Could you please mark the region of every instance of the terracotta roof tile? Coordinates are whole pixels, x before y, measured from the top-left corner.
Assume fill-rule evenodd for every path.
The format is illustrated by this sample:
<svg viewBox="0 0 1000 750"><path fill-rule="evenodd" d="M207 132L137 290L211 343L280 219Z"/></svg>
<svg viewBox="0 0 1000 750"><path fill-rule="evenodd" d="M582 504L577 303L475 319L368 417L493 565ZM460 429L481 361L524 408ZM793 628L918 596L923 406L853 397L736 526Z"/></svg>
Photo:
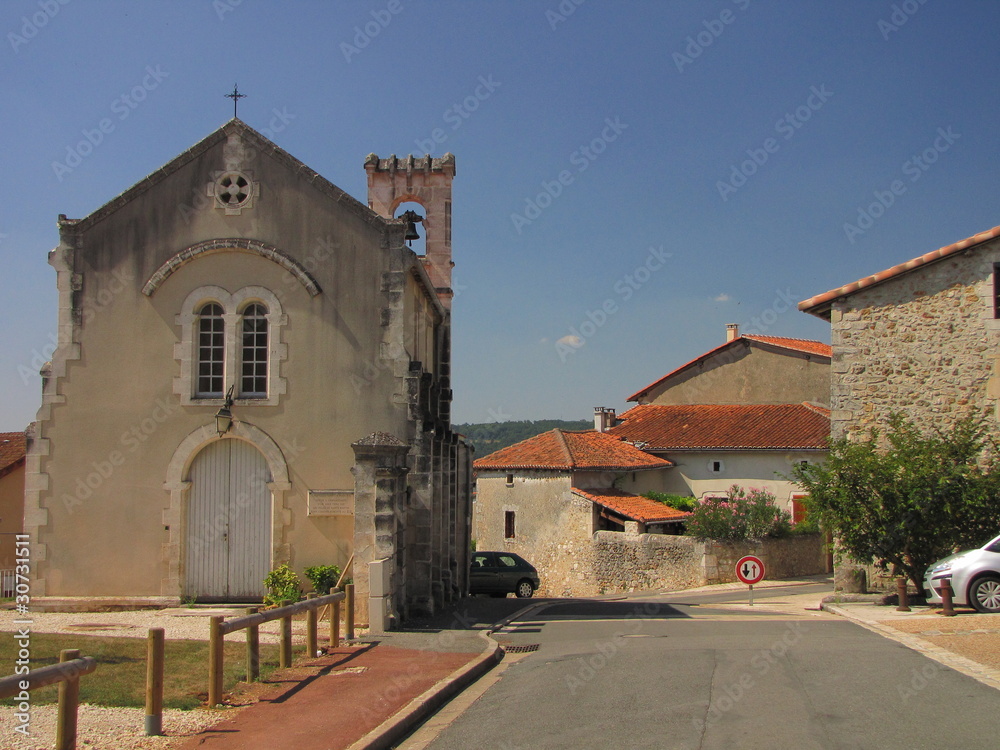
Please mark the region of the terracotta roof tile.
<svg viewBox="0 0 1000 750"><path fill-rule="evenodd" d="M678 521L688 517L690 513L677 510L654 500L615 489L592 489L584 490L577 488L573 488L574 493L629 519L646 523L660 523L668 521Z"/></svg>
<svg viewBox="0 0 1000 750"><path fill-rule="evenodd" d="M830 345L817 341L783 337L752 335L741 335L730 341L714 348L668 373L656 381L641 389L627 398L628 402L638 401L639 398L673 377L705 360L715 354L727 348L736 346L745 342L757 342L817 356L832 357L832 349Z"/></svg>
<svg viewBox="0 0 1000 750"><path fill-rule="evenodd" d="M26 447L25 434L22 432L11 432L9 433L0 433L0 477L25 459Z"/></svg>
<svg viewBox="0 0 1000 750"><path fill-rule="evenodd" d="M807 299L798 304L799 310L826 318L832 302L839 298L847 296L866 288L877 285L931 263L1000 237L1000 225L988 230L930 252L872 275Z"/></svg>
<svg viewBox="0 0 1000 750"><path fill-rule="evenodd" d="M629 471L666 468L673 466L671 462L649 455L622 440L618 437L594 431L569 431L554 429L494 452L475 461L474 466L477 470L500 469L546 469L567 471L580 470L598 470L602 471L625 470Z"/></svg>
<svg viewBox="0 0 1000 750"><path fill-rule="evenodd" d="M622 423L610 429L609 433L641 446L646 450L695 450L699 449L752 450L802 450L825 449L830 432L829 410L809 404L757 405L647 405L635 406L621 416Z"/></svg>

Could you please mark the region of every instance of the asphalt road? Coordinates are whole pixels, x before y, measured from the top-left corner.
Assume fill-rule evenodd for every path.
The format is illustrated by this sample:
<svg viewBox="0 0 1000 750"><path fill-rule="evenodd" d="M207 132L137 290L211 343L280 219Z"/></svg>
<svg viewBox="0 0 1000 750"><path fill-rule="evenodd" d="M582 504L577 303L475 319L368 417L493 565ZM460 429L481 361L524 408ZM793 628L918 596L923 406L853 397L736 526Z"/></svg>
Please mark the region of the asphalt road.
<svg viewBox="0 0 1000 750"><path fill-rule="evenodd" d="M495 635L502 643L538 649L507 655L497 674L485 678L485 692L466 707L458 700L440 733L417 735L402 748L528 750L539 748L766 748L770 750L822 748L994 748L1000 744L1000 693L850 622L834 618L719 607L722 602L745 602L746 593L686 593L619 601L558 601L545 604ZM789 593L778 589L755 592L757 602Z"/></svg>

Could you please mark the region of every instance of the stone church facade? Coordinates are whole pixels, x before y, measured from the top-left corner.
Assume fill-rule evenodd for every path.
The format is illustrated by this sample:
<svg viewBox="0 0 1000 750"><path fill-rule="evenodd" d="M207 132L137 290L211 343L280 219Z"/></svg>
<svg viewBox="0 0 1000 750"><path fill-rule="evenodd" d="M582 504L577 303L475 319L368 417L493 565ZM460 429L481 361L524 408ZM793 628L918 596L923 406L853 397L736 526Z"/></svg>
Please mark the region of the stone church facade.
<svg viewBox="0 0 1000 750"><path fill-rule="evenodd" d="M352 563L362 621L367 614L368 562L385 559L391 571L391 611L397 618L434 610L467 590L472 452L450 425L451 195L455 157L366 158L370 205L360 203L236 118L83 220L59 217L59 246L49 254L58 286L58 348L43 372L43 403L29 432L24 523L33 543L34 597L138 596L232 601L260 598L266 572L284 562L300 573L309 565ZM408 224L392 215L404 201L425 207L426 256L418 256L403 243Z"/></svg>

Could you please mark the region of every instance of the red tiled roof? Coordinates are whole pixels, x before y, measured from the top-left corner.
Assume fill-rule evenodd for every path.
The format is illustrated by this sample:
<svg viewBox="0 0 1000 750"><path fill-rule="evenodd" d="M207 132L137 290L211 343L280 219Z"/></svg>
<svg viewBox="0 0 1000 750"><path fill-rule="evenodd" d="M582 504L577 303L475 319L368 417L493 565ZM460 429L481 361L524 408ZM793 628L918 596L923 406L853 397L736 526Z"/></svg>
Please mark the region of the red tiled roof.
<svg viewBox="0 0 1000 750"><path fill-rule="evenodd" d="M848 296L861 290L876 285L952 255L1000 237L1000 225L988 230L930 252L908 261L803 301L798 304L799 310L813 314L827 319L832 302L839 298Z"/></svg>
<svg viewBox="0 0 1000 750"><path fill-rule="evenodd" d="M692 514L677 510L654 500L615 489L594 489L582 490L578 488L573 488L574 493L629 519L646 523L658 523L681 520Z"/></svg>
<svg viewBox="0 0 1000 750"><path fill-rule="evenodd" d="M691 367L696 365L722 350L736 345L740 342L757 342L817 356L832 357L832 350L831 346L818 341L781 337L753 335L741 335L730 341L714 348L670 372L659 379L628 397L626 401L630 402L637 401L642 396L671 378Z"/></svg>
<svg viewBox="0 0 1000 750"><path fill-rule="evenodd" d="M696 450L700 449L749 450L802 450L825 449L830 432L830 410L808 404L750 405L647 405L635 406L620 417L622 423L610 429L609 433L641 446L645 450Z"/></svg>
<svg viewBox="0 0 1000 750"><path fill-rule="evenodd" d="M625 442L621 438L594 431L569 431L554 429L499 450L475 461L474 468L478 470L501 469L545 469L570 471L577 470L598 470L602 471L625 470L629 471L666 468L673 466L671 462L651 456Z"/></svg>
<svg viewBox="0 0 1000 750"><path fill-rule="evenodd" d="M0 433L0 476L4 475L24 461L26 452L26 447L25 434L22 432L11 432L9 433Z"/></svg>

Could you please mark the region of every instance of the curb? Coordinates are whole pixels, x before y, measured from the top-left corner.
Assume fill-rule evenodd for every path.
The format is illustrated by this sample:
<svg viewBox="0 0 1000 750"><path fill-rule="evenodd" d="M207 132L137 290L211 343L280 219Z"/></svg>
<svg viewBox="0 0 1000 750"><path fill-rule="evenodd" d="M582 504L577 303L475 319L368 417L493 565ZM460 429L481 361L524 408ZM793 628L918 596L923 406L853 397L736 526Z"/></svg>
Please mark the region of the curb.
<svg viewBox="0 0 1000 750"><path fill-rule="evenodd" d="M990 668L931 643L915 635L904 633L876 621L867 619L833 604L824 602L821 606L823 610L845 618L869 630L901 644L941 664L976 680L992 688L1000 690L1000 671Z"/></svg>
<svg viewBox="0 0 1000 750"><path fill-rule="evenodd" d="M445 704L487 673L503 659L505 653L498 642L492 638L492 634L510 623L534 610L543 608L552 602L538 601L524 607L483 631L479 631L479 635L487 644L483 654L440 681L408 704L394 715L347 748L347 750L386 750L409 735L423 722L435 713Z"/></svg>
<svg viewBox="0 0 1000 750"><path fill-rule="evenodd" d="M480 637L487 641L487 646L483 653L439 682L417 697L395 714L363 737L352 744L347 750L386 750L408 735L421 723L454 697L490 670L502 660L504 653L497 642L484 632L479 632Z"/></svg>

